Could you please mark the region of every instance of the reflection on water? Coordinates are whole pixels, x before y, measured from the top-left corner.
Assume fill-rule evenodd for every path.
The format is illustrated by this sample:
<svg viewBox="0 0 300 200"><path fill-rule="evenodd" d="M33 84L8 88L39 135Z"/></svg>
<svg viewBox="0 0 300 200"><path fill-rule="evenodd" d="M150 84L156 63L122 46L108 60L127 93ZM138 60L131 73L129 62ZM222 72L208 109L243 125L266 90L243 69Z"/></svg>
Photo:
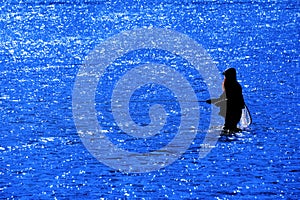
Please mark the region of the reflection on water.
<svg viewBox="0 0 300 200"><path fill-rule="evenodd" d="M0 110L1 114L0 135L0 197L13 199L76 198L93 199L102 197L107 198L184 198L188 199L267 198L299 199L299 175L299 105L298 101L299 81L299 22L299 2L257 2L237 1L220 3L212 1L188 3L168 2L159 3L147 2L134 4L114 2L79 3L75 4L50 2L42 3L23 1L23 3L1 4L0 23L2 35L0 49ZM210 107L199 102L201 126L195 139L186 153L171 165L157 171L141 174L125 174L113 170L102 164L87 151L79 137L74 124L72 110L72 91L77 73L87 53L105 39L119 32L143 26L153 26L172 29L186 34L204 46L222 71L230 66L237 68L239 79L243 88L246 101L253 117L253 124L250 129L239 134L234 138L221 138L208 155L202 159L198 158L199 152L210 147L202 143L206 133L205 129L209 121ZM163 144L175 135L171 130L165 138L158 136L161 141L135 143L135 150L143 145L152 150ZM131 137L111 135L113 141L126 148L126 144L133 144ZM200 78L194 81L200 85L196 91L198 97L209 98L205 84ZM170 112L177 116L177 105L168 105ZM141 109L145 105L132 105L133 108Z"/></svg>

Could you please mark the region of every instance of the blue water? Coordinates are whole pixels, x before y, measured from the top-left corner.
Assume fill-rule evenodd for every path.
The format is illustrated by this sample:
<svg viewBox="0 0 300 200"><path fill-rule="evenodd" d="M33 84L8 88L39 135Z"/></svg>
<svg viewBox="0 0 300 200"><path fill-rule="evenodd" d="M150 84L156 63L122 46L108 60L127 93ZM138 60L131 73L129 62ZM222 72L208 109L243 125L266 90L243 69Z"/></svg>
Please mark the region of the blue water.
<svg viewBox="0 0 300 200"><path fill-rule="evenodd" d="M300 126L299 79L300 5L298 1L227 1L199 0L171 1L167 0L130 2L89 0L81 1L26 1L6 1L0 3L0 114L0 199L100 199L133 199L256 199L300 199L300 171L299 140ZM108 38L123 31L152 26L174 30L187 35L205 48L217 65L220 72L229 67L236 67L238 74L238 78L243 88L244 97L253 117L253 124L233 140L220 139L208 155L202 159L198 159L198 152L203 136L203 129L199 133L190 148L174 163L159 170L146 173L121 173L99 162L84 146L77 132L72 113L72 93L77 73L89 52ZM125 148L141 152L155 150L166 144L174 137L177 127L172 127L166 137L159 135L146 143L127 141L124 135L121 143L117 134L111 136L111 140ZM148 91L150 96L136 96L141 102L148 99L176 101L168 89L149 85L136 93ZM144 124L150 123L146 114L151 104L132 104L131 112L136 123ZM201 121L204 129L208 127L209 105L200 104L203 110ZM207 88L200 79L197 97L208 98ZM178 124L180 115L176 113L168 118L174 125ZM166 110L179 110L179 104L164 104ZM107 108L105 116L109 116L109 107L102 108L96 105L98 112ZM98 92L96 98L100 99L111 91L104 94ZM107 120L108 126L117 129L111 120ZM165 53L154 53L161 59ZM98 89L106 87L100 83ZM142 59L153 59L146 56ZM144 120L138 116L146 116Z"/></svg>

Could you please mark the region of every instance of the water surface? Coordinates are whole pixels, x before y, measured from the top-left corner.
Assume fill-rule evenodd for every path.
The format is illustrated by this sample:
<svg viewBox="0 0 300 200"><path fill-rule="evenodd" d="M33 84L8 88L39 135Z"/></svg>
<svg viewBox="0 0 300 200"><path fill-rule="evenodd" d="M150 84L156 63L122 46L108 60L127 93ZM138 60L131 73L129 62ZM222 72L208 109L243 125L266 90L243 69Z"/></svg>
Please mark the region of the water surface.
<svg viewBox="0 0 300 200"><path fill-rule="evenodd" d="M0 197L4 199L74 199L125 198L220 199L300 199L299 146L299 58L299 22L300 4L296 1L220 1L167 1L123 2L115 1L76 1L72 3L65 1L8 1L0 3L0 55L0 113L0 161ZM139 174L124 174L102 164L90 154L81 141L75 126L72 113L72 91L77 73L88 53L107 38L126 30L149 26L172 29L187 35L202 45L209 53L221 72L229 67L235 67L238 72L238 78L243 88L244 96L253 118L253 123L249 130L243 132L233 141L219 140L215 147L204 159L198 159L198 153L208 121L209 111L208 105L202 104L201 121L203 125L192 145L182 157L172 164L157 171ZM173 127L167 137L156 136L160 141L149 141L146 145L149 149L143 148L144 143L134 143L133 151L148 151L159 148L171 140L178 127ZM152 98L173 100L166 89L152 87ZM132 105L132 113L137 114L135 119L138 123L147 122L147 117L139 122L138 114L144 115L143 104ZM199 78L198 97L208 98L207 88ZM112 140L125 148L132 147L130 141L113 136ZM154 60L151 56L156 55L162 60L166 55L161 51L144 58ZM178 104L166 105L169 110L178 110ZM171 122L178 124L176 112ZM155 91L161 91L155 98ZM96 98L102 99L100 92ZM141 96L141 101L149 97ZM139 93L147 89L142 87ZM101 106L96 108L101 112Z"/></svg>

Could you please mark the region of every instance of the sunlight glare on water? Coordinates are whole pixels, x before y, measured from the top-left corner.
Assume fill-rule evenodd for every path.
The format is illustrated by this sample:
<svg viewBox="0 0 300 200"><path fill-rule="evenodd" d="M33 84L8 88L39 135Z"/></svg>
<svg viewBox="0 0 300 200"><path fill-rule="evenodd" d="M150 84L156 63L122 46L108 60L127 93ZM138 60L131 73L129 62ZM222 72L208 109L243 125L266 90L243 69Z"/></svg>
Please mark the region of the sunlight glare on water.
<svg viewBox="0 0 300 200"><path fill-rule="evenodd" d="M299 20L300 4L296 1L210 1L191 0L179 1L144 1L130 2L93 0L75 1L19 1L14 0L0 3L0 56L0 111L1 115L0 126L0 199L71 199L75 198L86 199L136 198L141 199L222 199L299 199L300 194L299 145L299 48ZM199 127L194 127L196 136L183 154L171 164L154 171L143 173L123 173L102 163L94 157L84 144L76 128L73 113L72 96L77 75L88 55L100 44L117 34L127 31L146 27L153 27L177 31L198 42L210 55L220 73L230 67L236 67L238 79L243 88L244 97L253 118L253 124L235 137L220 137L216 144L202 144L209 126L212 109L208 104L199 101ZM168 88L157 84L148 84L135 90L130 100L129 108L130 118L139 125L145 126L151 123L150 111L153 105L161 104L166 114L166 123L158 134L148 138L134 138L122 131L114 120L111 98L115 84L128 69L150 63L167 64L180 73L190 82L198 101L210 99L209 86L220 90L222 85L206 85L205 78L196 73L190 61L170 52L154 49L139 49L117 58L113 64L107 67L97 86L94 105L99 123L103 128L103 137L107 137L118 148L138 153L152 152L160 149L170 143L176 137L183 113L174 92ZM210 153L199 159L199 153L208 149ZM175 41L169 46L178 47L180 41ZM99 152L107 156L112 152ZM173 154L162 150L160 154ZM184 144L184 138L179 146ZM217 130L209 130L213 133Z"/></svg>

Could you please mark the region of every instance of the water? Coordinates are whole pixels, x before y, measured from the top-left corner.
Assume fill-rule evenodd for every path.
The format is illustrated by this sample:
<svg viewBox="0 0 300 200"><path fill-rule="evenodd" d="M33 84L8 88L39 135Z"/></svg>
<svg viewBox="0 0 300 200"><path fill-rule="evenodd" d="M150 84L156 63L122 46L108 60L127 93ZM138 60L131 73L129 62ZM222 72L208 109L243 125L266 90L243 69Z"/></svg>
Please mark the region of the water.
<svg viewBox="0 0 300 200"><path fill-rule="evenodd" d="M0 7L1 44L0 49L0 105L1 119L0 130L1 134L0 153L0 199L75 199L124 198L219 199L299 199L300 194L299 145L299 56L299 28L300 4L296 1L220 1L148 1L129 3L114 1L88 1L72 3L65 1L15 1L1 2ZM122 173L102 164L85 148L76 130L72 112L72 92L77 74L88 53L108 38L120 32L137 28L150 26L171 29L187 35L202 45L217 64L218 69L222 71L229 67L235 67L238 72L238 78L243 88L244 96L253 118L253 123L249 130L243 132L233 140L220 139L216 145L206 157L199 159L198 154L210 109L208 105L201 104L201 128L190 148L175 162L159 170L146 173ZM151 151L162 147L174 137L174 132L169 130L170 134L165 137L158 136L146 143L132 143L125 135L120 138L112 136L111 140L125 148L137 151ZM141 100L154 97L158 90L158 101L164 98L171 102L175 100L167 89L153 86L149 96L135 97ZM149 118L139 119L148 112L141 109L150 105L132 104L133 114L137 113L134 119L137 123L149 123ZM197 94L198 98L208 98L207 88L200 79ZM154 55L158 55L159 59L164 58L163 52L150 52L150 56L141 59L155 60ZM177 103L164 106L171 111L179 109ZM178 113L174 112L172 122L178 123ZM96 99L105 98L98 92ZM147 91L147 88L141 88L137 93ZM101 106L97 105L97 112L101 112ZM136 54L128 58L134 60Z"/></svg>

